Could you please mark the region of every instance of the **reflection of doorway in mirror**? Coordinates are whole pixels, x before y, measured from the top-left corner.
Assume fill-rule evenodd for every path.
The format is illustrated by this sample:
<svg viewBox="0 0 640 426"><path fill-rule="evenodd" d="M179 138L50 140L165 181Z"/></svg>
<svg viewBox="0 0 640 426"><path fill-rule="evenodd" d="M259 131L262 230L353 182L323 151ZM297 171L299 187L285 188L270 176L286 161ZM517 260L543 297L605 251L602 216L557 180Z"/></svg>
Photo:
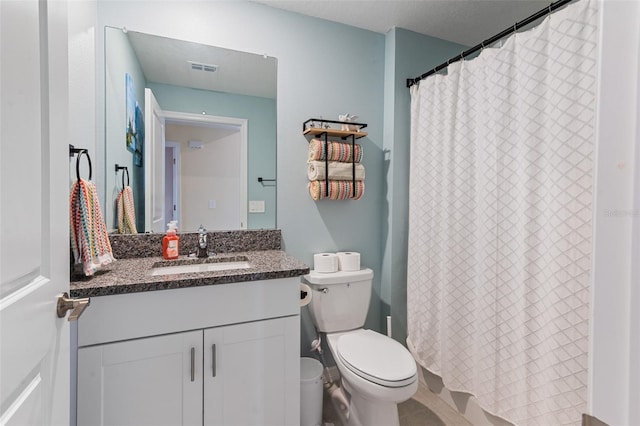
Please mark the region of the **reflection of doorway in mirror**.
<svg viewBox="0 0 640 426"><path fill-rule="evenodd" d="M180 187L181 183L180 176L180 143L173 141L165 141L165 216L168 221L176 221L181 225L180 210Z"/></svg>
<svg viewBox="0 0 640 426"><path fill-rule="evenodd" d="M179 213L179 229L186 231L193 231L201 225L210 230L246 229L246 147L244 127L230 119L227 123L223 117L207 117L214 121L205 121L206 117L196 116L199 121L179 120L172 119L169 112L166 121L166 139L177 143L179 151L179 171L171 171L171 181L167 175L165 200L177 198L176 208ZM171 205L167 203L165 210L165 217L169 217L173 214ZM165 171L173 168L167 161ZM173 195L178 192L178 196Z"/></svg>

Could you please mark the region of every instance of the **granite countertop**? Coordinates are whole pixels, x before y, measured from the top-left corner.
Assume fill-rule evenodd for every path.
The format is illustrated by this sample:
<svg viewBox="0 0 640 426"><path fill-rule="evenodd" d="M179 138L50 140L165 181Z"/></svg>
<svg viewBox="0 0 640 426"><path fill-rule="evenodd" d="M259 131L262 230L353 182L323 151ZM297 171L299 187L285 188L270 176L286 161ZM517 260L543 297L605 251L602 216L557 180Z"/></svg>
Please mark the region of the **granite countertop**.
<svg viewBox="0 0 640 426"><path fill-rule="evenodd" d="M214 257L225 261L242 260L246 257L250 267L245 269L225 270L218 271L152 276L150 271L157 262L173 262L177 265L197 261L183 256L174 261L167 261L160 257L146 257L117 260L96 272L92 277L72 276L70 290L71 297L90 297L179 288L281 278L296 277L309 273L309 266L280 250L263 250L227 253L220 253Z"/></svg>

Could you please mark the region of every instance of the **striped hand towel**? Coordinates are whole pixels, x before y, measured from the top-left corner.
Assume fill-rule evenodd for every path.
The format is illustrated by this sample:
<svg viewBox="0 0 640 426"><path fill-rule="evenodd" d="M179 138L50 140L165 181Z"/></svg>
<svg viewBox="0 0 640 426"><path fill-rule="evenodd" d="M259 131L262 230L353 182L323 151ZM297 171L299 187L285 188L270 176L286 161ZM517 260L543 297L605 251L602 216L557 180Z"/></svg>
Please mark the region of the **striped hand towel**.
<svg viewBox="0 0 640 426"><path fill-rule="evenodd" d="M73 184L70 196L70 228L71 246L74 258L74 263L81 265L85 275L92 276L99 268L108 264L115 260L113 256L105 224L100 206L96 187L93 182L81 179Z"/></svg>
<svg viewBox="0 0 640 426"><path fill-rule="evenodd" d="M348 163L331 161L328 164L328 176L330 180L353 180L353 167L352 163ZM308 161L308 180L324 180L326 176L325 171L325 161ZM364 165L357 163L355 165L355 180L363 180L365 177L365 170Z"/></svg>
<svg viewBox="0 0 640 426"><path fill-rule="evenodd" d="M332 141L327 141L326 150L324 141L317 139L312 139L309 143L309 161L320 160L324 160L326 156L329 161L348 162L352 162L353 155L355 158L355 162L359 163L362 159L363 151L360 144L354 144L353 153L352 150L351 143L347 143Z"/></svg>
<svg viewBox="0 0 640 426"><path fill-rule="evenodd" d="M352 192L353 182L348 180L341 181L339 180L329 180L329 196L326 195L327 181L325 180L316 180L309 182L309 191L312 199L316 201L320 199L327 198L333 200L341 200L350 199L357 200L361 198L364 193L364 181L360 180L356 180L355 193L355 198Z"/></svg>
<svg viewBox="0 0 640 426"><path fill-rule="evenodd" d="M129 186L125 186L120 192L116 201L117 210L118 230L120 234L137 234L135 209L132 188Z"/></svg>

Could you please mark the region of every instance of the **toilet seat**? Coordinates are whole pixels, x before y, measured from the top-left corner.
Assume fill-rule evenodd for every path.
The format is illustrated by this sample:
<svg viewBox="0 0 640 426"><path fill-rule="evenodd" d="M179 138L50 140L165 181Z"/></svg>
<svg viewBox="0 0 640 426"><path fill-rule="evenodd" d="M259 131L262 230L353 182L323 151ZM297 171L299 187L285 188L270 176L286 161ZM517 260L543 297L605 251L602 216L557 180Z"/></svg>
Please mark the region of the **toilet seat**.
<svg viewBox="0 0 640 426"><path fill-rule="evenodd" d="M417 371L415 361L407 349L393 339L371 330L363 329L343 334L337 341L337 353L340 359L349 370L363 378L379 385L387 387L403 387L415 382Z"/></svg>

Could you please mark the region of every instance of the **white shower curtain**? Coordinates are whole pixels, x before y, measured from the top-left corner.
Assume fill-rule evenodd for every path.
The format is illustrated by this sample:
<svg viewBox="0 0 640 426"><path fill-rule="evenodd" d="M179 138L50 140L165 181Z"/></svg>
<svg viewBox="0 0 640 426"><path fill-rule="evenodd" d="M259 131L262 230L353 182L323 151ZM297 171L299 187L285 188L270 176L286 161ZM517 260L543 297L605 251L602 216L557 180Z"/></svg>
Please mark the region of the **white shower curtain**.
<svg viewBox="0 0 640 426"><path fill-rule="evenodd" d="M412 88L410 199L408 279L408 343L419 364L442 377L448 389L472 393L484 409L519 425L552 425L579 424L581 413L586 412L592 236L593 161L597 78L598 2L582 0L552 14L534 29L512 36L499 48L485 49L478 58L449 65L447 75L433 75Z"/></svg>

